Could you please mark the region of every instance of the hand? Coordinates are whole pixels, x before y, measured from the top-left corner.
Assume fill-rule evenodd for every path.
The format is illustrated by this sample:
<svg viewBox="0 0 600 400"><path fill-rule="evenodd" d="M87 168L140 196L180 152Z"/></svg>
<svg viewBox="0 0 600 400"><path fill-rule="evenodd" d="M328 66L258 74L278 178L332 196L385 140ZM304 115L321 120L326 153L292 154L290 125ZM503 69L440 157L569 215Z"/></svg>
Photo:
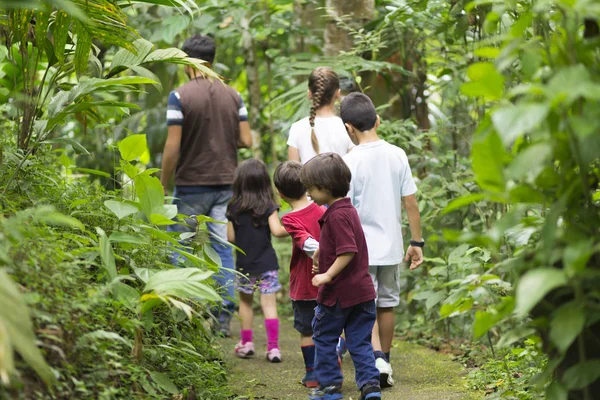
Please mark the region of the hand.
<svg viewBox="0 0 600 400"><path fill-rule="evenodd" d="M319 263L319 248L317 248L317 249L314 253L312 257L313 263L313 271L315 265L318 269Z"/></svg>
<svg viewBox="0 0 600 400"><path fill-rule="evenodd" d="M421 265L423 261L423 251L421 247L413 246L409 246L406 253L404 260L406 262L411 261L410 267L410 271L415 269Z"/></svg>
<svg viewBox="0 0 600 400"><path fill-rule="evenodd" d="M319 273L319 269L318 265L313 264L312 268L312 272L313 274L317 274Z"/></svg>
<svg viewBox="0 0 600 400"><path fill-rule="evenodd" d="M332 278L327 274L318 274L313 277L312 282L313 286L318 287L331 282Z"/></svg>

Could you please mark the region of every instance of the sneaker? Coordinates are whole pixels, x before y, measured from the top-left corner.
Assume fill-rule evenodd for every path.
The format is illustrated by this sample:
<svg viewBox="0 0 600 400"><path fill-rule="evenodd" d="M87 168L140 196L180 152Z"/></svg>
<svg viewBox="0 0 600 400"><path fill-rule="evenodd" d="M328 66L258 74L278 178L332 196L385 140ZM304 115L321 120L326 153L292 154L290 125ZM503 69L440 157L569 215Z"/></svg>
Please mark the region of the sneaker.
<svg viewBox="0 0 600 400"><path fill-rule="evenodd" d="M247 342L243 345L241 341L239 343L235 345L235 355L240 358L249 358L253 356L254 354L254 346L252 342Z"/></svg>
<svg viewBox="0 0 600 400"><path fill-rule="evenodd" d="M380 373L380 383L381 387L391 387L394 385L394 381L392 377L392 370L391 365L387 361L382 358L376 358L376 367Z"/></svg>
<svg viewBox="0 0 600 400"><path fill-rule="evenodd" d="M343 398L341 391L341 385L332 385L322 388L318 388L314 389L309 396L309 400L338 400Z"/></svg>
<svg viewBox="0 0 600 400"><path fill-rule="evenodd" d="M281 353L279 349L275 348L266 353L266 359L272 363L277 363L281 362Z"/></svg>
<svg viewBox="0 0 600 400"><path fill-rule="evenodd" d="M379 385L373 384L367 384L362 387L360 400L380 400L381 398L381 389Z"/></svg>
<svg viewBox="0 0 600 400"><path fill-rule="evenodd" d="M302 378L301 383L304 386L308 388L317 388L318 386L318 382L314 370L309 370L311 371L306 371L306 375Z"/></svg>

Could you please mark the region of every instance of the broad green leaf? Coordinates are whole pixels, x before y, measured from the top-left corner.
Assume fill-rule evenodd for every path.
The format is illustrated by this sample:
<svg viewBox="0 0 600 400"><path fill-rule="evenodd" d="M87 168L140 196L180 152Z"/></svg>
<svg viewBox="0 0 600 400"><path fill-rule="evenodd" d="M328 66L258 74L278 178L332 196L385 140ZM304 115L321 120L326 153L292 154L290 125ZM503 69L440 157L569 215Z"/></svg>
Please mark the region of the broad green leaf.
<svg viewBox="0 0 600 400"><path fill-rule="evenodd" d="M150 215L150 219L149 219L151 223L159 226L172 225L178 224L177 223L177 222L170 219L165 216L166 215L153 213Z"/></svg>
<svg viewBox="0 0 600 400"><path fill-rule="evenodd" d="M195 268L175 268L177 269L162 270L151 276L144 289L144 292L154 291L158 296L174 296L186 299L219 301L220 297L210 285L203 283L214 273L211 271L205 271Z"/></svg>
<svg viewBox="0 0 600 400"><path fill-rule="evenodd" d="M118 219L122 219L139 211L137 207L132 204L124 202L114 201L116 200L108 200L104 202L104 205L116 215Z"/></svg>
<svg viewBox="0 0 600 400"><path fill-rule="evenodd" d="M488 332L490 328L494 326L498 321L496 315L483 311L477 311L475 314L475 321L473 325L473 330L475 339L479 338Z"/></svg>
<svg viewBox="0 0 600 400"><path fill-rule="evenodd" d="M559 350L564 353L570 346L582 331L585 324L585 315L581 306L574 302L570 302L560 307L555 313L550 324L550 338Z"/></svg>
<svg viewBox="0 0 600 400"><path fill-rule="evenodd" d="M122 166L123 171L130 179L134 179L136 177L140 174L140 169L137 167L127 162L124 162Z"/></svg>
<svg viewBox="0 0 600 400"><path fill-rule="evenodd" d="M164 204L152 210L152 213L161 215L170 220L176 217L177 216L177 212L178 210L176 205L170 204Z"/></svg>
<svg viewBox="0 0 600 400"><path fill-rule="evenodd" d="M29 311L19 291L9 275L2 269L0 269L0 304L3 304L0 308L0 350L12 352L13 348L20 354L23 359L49 386L54 379L53 372L44 359L36 344L36 338L34 332L34 328L30 318ZM10 368L14 367L12 354L0 354L0 373L13 374L15 371ZM8 343L8 346L1 347L2 343Z"/></svg>
<svg viewBox="0 0 600 400"><path fill-rule="evenodd" d="M163 187L158 178L142 174L139 174L134 180L135 188L142 210L148 219L150 220L154 210L158 209L164 205L164 194Z"/></svg>
<svg viewBox="0 0 600 400"><path fill-rule="evenodd" d="M472 167L475 174L477 183L482 189L497 193L503 193L506 185L504 174L504 165L507 158L508 157L499 137L494 131L487 133L483 138L479 138L473 143L472 150Z"/></svg>
<svg viewBox="0 0 600 400"><path fill-rule="evenodd" d="M568 400L568 391L564 388L560 382L553 380L547 388L546 391L546 400Z"/></svg>
<svg viewBox="0 0 600 400"><path fill-rule="evenodd" d="M115 282L112 286L113 296L114 294L115 299L123 303L127 307L132 310L135 310L139 304L140 300L140 293L134 288L122 282Z"/></svg>
<svg viewBox="0 0 600 400"><path fill-rule="evenodd" d="M462 84L460 89L463 94L473 97L483 97L489 100L497 100L501 98L504 88L504 76L497 71L492 63L488 62L479 62L469 66L467 70L467 75L471 81L466 83Z"/></svg>
<svg viewBox="0 0 600 400"><path fill-rule="evenodd" d="M175 395L179 393L177 386L164 374L158 372L152 371L150 375L160 388L165 391L171 394Z"/></svg>
<svg viewBox="0 0 600 400"><path fill-rule="evenodd" d="M114 56L110 68L111 71L118 67L123 67L130 68L133 66L137 66L142 63L147 56L152 50L154 46L152 43L142 38L140 38L133 42L136 51L135 53L126 49L120 49Z"/></svg>
<svg viewBox="0 0 600 400"><path fill-rule="evenodd" d="M497 346L501 348L505 348L514 344L534 334L535 334L535 329L525 326L521 326L505 333L498 342Z"/></svg>
<svg viewBox="0 0 600 400"><path fill-rule="evenodd" d="M497 57L500 53L500 49L495 47L483 47L476 49L474 52L475 55L482 58L490 58L492 59Z"/></svg>
<svg viewBox="0 0 600 400"><path fill-rule="evenodd" d="M569 244L565 250L563 255L563 259L566 272L569 276L573 276L585 270L589 260L594 253L593 242L590 238L590 240L580 240L574 243Z"/></svg>
<svg viewBox="0 0 600 400"><path fill-rule="evenodd" d="M154 85L158 90L162 92L163 88L159 77L155 75L152 71L140 66L132 66L130 69L137 75L151 79L155 81ZM140 156L140 161L145 164L148 163L149 156L149 152L147 150L146 153ZM144 162L143 158L146 158L146 161Z"/></svg>
<svg viewBox="0 0 600 400"><path fill-rule="evenodd" d="M113 243L123 243L138 244L142 245L148 243L145 239L141 237L128 234L121 232L116 231L110 234L109 240Z"/></svg>
<svg viewBox="0 0 600 400"><path fill-rule="evenodd" d="M577 364L567 370L563 376L563 382L569 390L579 390L588 386L595 381L600 378L600 359L592 359Z"/></svg>
<svg viewBox="0 0 600 400"><path fill-rule="evenodd" d="M524 134L529 133L541 124L545 119L549 111L549 107L547 104L535 103L520 103L516 105L506 106L495 111L492 115L492 121L495 128L500 135L505 146L509 146L518 138Z"/></svg>
<svg viewBox="0 0 600 400"><path fill-rule="evenodd" d="M152 275L161 270L157 270L145 268L134 268L135 273L142 282L147 283L150 278Z"/></svg>
<svg viewBox="0 0 600 400"><path fill-rule="evenodd" d="M546 162L550 159L553 151L552 146L546 142L542 142L531 145L517 155L507 169L507 173L508 177L515 180L519 180L525 178L528 183L533 183L535 180L543 170Z"/></svg>
<svg viewBox="0 0 600 400"><path fill-rule="evenodd" d="M101 228L97 227L96 230L99 236L99 245L101 261L102 266L107 273L108 277L108 281L112 281L117 275L116 265L113 250L110 242L106 234Z"/></svg>
<svg viewBox="0 0 600 400"><path fill-rule="evenodd" d="M76 228L83 231L85 230L85 226L81 222L75 218L68 216L58 212L43 208L36 212L36 219L41 222L50 225Z"/></svg>
<svg viewBox="0 0 600 400"><path fill-rule="evenodd" d="M547 84L547 94L550 100L554 103L563 103L565 107L570 105L581 96L593 100L600 100L600 85L593 81L586 66L580 64L561 69L557 72Z"/></svg>
<svg viewBox="0 0 600 400"><path fill-rule="evenodd" d="M146 138L146 134L135 134L127 137L119 142L118 146L122 159L129 162L133 161L140 157L147 149Z"/></svg>
<svg viewBox="0 0 600 400"><path fill-rule="evenodd" d="M428 310L435 306L436 305L445 298L447 297L447 295L446 291L442 290L434 293L426 299L426 307Z"/></svg>
<svg viewBox="0 0 600 400"><path fill-rule="evenodd" d="M527 272L520 280L517 287L516 304L516 314L520 317L526 316L534 306L548 294L552 290L567 284L566 276L562 270L551 268L539 268Z"/></svg>
<svg viewBox="0 0 600 400"><path fill-rule="evenodd" d="M61 64L65 62L65 48L67 41L71 23L71 18L66 12L62 11L57 11L54 21L52 25L52 33L54 40L53 42L54 46L54 54Z"/></svg>
<svg viewBox="0 0 600 400"><path fill-rule="evenodd" d="M87 30L84 24L80 22L76 22L76 29L77 39L74 58L75 68L78 76L83 74L87 69L88 64L88 60L92 46L92 38L90 34Z"/></svg>
<svg viewBox="0 0 600 400"><path fill-rule="evenodd" d="M446 207L443 211L443 214L446 214L469 205L480 201L486 198L486 193L470 193L470 194L457 198L451 201Z"/></svg>
<svg viewBox="0 0 600 400"><path fill-rule="evenodd" d="M222 262L221 258L214 248L208 243L206 243L203 247L204 253L206 257L205 258L205 259L210 260L213 264L219 268L223 267L222 266ZM227 250L231 252L231 249Z"/></svg>

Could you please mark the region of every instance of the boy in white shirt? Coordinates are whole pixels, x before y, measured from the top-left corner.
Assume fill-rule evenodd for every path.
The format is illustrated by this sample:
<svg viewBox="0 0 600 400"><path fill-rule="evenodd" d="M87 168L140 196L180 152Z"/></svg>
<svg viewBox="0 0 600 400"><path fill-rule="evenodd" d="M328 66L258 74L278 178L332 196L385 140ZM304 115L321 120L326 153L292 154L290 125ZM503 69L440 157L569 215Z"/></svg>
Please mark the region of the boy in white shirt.
<svg viewBox="0 0 600 400"><path fill-rule="evenodd" d="M394 307L398 305L400 292L399 265L403 261L404 251L402 229L401 202L406 209L412 237L404 261L411 260L410 269L415 269L422 263L424 242L421 236L420 215L415 194L417 190L405 151L379 138L376 131L380 121L373 104L369 97L361 93L350 93L341 104L341 117L351 139L357 146L343 158L351 170L352 178L348 195L358 212L366 238L369 256L369 271L374 283L377 294L377 321L373 330L372 342L376 360L376 365L380 372L381 387L389 387L394 385L389 355L395 329L394 314Z"/></svg>

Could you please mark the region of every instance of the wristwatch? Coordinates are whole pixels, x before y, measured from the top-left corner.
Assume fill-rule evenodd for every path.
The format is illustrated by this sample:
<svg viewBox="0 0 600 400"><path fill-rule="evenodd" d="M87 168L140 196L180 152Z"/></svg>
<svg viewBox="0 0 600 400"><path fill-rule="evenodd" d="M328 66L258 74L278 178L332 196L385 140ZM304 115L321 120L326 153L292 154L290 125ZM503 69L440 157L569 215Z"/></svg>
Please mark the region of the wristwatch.
<svg viewBox="0 0 600 400"><path fill-rule="evenodd" d="M425 244L425 242L424 241L420 241L410 240L410 246L423 248Z"/></svg>

